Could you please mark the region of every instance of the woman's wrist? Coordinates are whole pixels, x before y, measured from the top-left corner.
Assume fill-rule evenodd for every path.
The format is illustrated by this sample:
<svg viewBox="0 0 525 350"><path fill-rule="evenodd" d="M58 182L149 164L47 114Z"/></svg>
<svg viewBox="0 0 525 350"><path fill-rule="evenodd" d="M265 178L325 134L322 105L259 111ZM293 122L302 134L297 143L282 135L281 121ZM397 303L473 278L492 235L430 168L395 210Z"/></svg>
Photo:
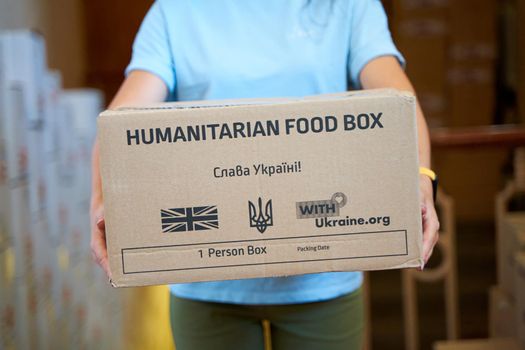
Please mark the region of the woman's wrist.
<svg viewBox="0 0 525 350"><path fill-rule="evenodd" d="M420 187L423 192L424 190L425 197L431 199L435 202L436 197L437 193L437 175L431 169L424 167L420 167L419 171L420 177Z"/></svg>
<svg viewBox="0 0 525 350"><path fill-rule="evenodd" d="M102 193L99 191L92 191L92 193L90 203L90 207L91 211L93 211L97 209L103 204L103 200Z"/></svg>

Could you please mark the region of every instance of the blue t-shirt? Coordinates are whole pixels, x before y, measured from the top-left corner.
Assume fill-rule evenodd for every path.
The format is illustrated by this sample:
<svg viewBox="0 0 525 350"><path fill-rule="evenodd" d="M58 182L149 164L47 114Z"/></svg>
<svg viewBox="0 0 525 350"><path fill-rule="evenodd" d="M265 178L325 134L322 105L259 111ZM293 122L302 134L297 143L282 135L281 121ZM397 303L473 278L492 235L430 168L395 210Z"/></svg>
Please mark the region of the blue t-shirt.
<svg viewBox="0 0 525 350"><path fill-rule="evenodd" d="M403 62L403 58L394 45L388 29L386 16L379 0L158 0L152 6L142 24L134 42L132 59L126 71L145 70L159 76L167 85L171 100L198 100L230 98L299 96L346 91L350 86L360 88L359 74L367 62L379 56L393 55ZM285 304L310 302L331 299L356 290L362 284L362 272L333 272L286 277L178 284L171 286L171 292L180 297L208 301L244 304Z"/></svg>

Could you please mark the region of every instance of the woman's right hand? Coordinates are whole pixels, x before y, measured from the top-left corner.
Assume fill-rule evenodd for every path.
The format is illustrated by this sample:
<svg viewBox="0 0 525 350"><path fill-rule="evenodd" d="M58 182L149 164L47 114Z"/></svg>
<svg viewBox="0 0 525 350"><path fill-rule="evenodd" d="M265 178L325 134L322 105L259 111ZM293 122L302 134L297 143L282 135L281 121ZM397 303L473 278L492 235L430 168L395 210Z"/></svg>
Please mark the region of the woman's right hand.
<svg viewBox="0 0 525 350"><path fill-rule="evenodd" d="M104 212L102 201L92 198L91 213L90 212L91 222L91 248L92 256L95 262L102 267L109 279L111 279L111 272L109 266L107 251L105 227Z"/></svg>
<svg viewBox="0 0 525 350"><path fill-rule="evenodd" d="M91 220L91 250L93 258L104 270L111 281L111 274L107 252L103 197L102 192L102 183L100 175L98 141L96 141L93 148L92 159L92 188L90 218ZM157 76L147 71L133 70L124 81L109 107L110 109L119 107L124 105L128 106L148 104L161 102L166 99L168 92L167 87L163 80Z"/></svg>
<svg viewBox="0 0 525 350"><path fill-rule="evenodd" d="M99 154L98 139L94 145L92 155L92 178L91 199L90 212L91 234L91 239L90 243L92 256L94 261L103 268L108 278L111 280L111 273L109 265L107 250L103 200L102 189L102 185L99 166Z"/></svg>

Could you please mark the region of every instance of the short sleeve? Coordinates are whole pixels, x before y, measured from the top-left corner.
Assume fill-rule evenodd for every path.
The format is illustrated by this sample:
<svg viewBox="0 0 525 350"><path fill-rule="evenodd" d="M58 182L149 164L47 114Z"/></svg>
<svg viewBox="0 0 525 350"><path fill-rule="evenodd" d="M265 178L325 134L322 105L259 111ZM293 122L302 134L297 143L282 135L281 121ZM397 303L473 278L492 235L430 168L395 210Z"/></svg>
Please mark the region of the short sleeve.
<svg viewBox="0 0 525 350"><path fill-rule="evenodd" d="M351 20L350 33L349 58L348 65L349 77L353 86L357 88L361 86L359 79L359 75L366 64L373 59L382 56L392 55L396 57L403 66L405 65L405 60L395 46L388 27L387 17L380 0L354 0L350 8L350 16Z"/></svg>
<svg viewBox="0 0 525 350"><path fill-rule="evenodd" d="M169 34L161 4L157 1L152 6L145 17L134 40L131 61L125 71L126 77L132 70L143 70L155 74L165 82L170 93L174 92L175 84L175 74L172 54L170 44Z"/></svg>

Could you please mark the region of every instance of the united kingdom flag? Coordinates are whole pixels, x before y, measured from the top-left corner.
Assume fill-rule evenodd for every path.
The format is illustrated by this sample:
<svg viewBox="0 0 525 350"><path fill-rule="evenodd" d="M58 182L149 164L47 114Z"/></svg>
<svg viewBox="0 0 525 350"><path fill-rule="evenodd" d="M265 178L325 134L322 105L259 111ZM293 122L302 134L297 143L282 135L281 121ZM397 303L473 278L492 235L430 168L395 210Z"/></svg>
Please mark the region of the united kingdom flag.
<svg viewBox="0 0 525 350"><path fill-rule="evenodd" d="M217 206L200 206L198 207L177 208L165 209L161 209L161 216L162 232L183 232L197 230L202 230L217 229L219 226Z"/></svg>

